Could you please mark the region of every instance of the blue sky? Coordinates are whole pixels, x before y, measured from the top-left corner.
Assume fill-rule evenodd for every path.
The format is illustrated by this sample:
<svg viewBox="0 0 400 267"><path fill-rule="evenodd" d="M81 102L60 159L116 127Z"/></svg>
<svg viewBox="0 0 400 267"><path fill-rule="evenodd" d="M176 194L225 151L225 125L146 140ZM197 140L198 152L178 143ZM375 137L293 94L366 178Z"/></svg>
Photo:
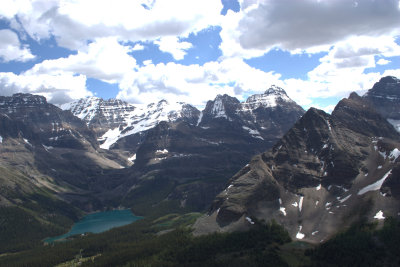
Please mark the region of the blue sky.
<svg viewBox="0 0 400 267"><path fill-rule="evenodd" d="M400 5L398 0L369 1L289 0L276 1L270 0L204 0L145 0L139 1L117 0L111 6L109 1L60 1L32 0L27 2L18 0L5 0L0 3L0 95L8 95L18 92L26 92L45 95L51 103L60 104L93 95L105 98L119 98L134 103L145 103L166 99L170 101L184 101L200 107L218 94L226 93L243 100L251 94L263 92L274 84L284 88L290 97L305 108L312 106L330 111L339 100L353 91L362 94L383 76L390 75L400 77Z"/></svg>

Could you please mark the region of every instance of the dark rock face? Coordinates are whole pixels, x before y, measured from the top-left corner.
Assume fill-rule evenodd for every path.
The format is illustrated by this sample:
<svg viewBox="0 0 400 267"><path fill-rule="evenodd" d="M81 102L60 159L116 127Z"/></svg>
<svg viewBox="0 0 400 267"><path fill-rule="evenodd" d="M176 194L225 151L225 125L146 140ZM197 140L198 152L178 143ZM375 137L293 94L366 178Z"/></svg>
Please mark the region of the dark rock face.
<svg viewBox="0 0 400 267"><path fill-rule="evenodd" d="M374 85L363 97L365 99L369 101L375 108L384 118L396 120L400 120L400 104L399 106L400 98L400 80L395 77L391 76L386 76L388 77L381 78L379 82Z"/></svg>
<svg viewBox="0 0 400 267"><path fill-rule="evenodd" d="M71 103L63 105L62 108L66 110L70 110L73 114L86 122L88 126L95 131L102 148L107 149L112 149L121 152L129 158L129 154L134 154L145 138L146 131L156 126L159 122L164 121L174 122L183 121L193 124L197 123L200 112L194 106L180 102L172 103L162 100L157 103L152 103L148 105L135 105L116 99L105 100L95 97L90 97Z"/></svg>
<svg viewBox="0 0 400 267"><path fill-rule="evenodd" d="M46 146L72 148L82 149L87 146L96 146L97 142L94 135L81 120L72 115L70 111L64 111L53 105L48 103L44 97L27 94L16 94L11 97L6 97L0 96L0 112L10 117L11 119L21 121L35 133L39 137L41 144Z"/></svg>
<svg viewBox="0 0 400 267"><path fill-rule="evenodd" d="M264 94L256 95L249 98L247 102L241 103L236 99L227 95L217 96L215 100L208 102L205 109L199 114L191 107L188 115L178 116L178 120L170 120L159 123L153 128L142 133L143 138L134 153L136 158L130 171L132 179L128 179L124 185L115 189L122 195L127 194L124 200L134 204L150 179L168 182L169 190L162 200L179 203L180 208L188 208L192 210L203 210L207 208L218 192L222 190L227 180L243 166L252 156L269 148L287 131L304 112L302 108L288 98L284 90L275 88L269 90ZM122 141L134 137L130 135L122 139L111 148L116 149ZM151 194L157 194L151 190L157 187L149 187L145 189ZM189 118L197 118L194 124ZM132 186L135 190L129 190Z"/></svg>
<svg viewBox="0 0 400 267"><path fill-rule="evenodd" d="M258 94L250 96L245 102L241 103L238 100L227 95L219 96L213 101L209 101L199 120L199 125L205 127L217 127L221 120L225 119L228 122L235 123L240 126L252 136L255 138L264 139L268 141L273 141L270 145L281 136L304 114L304 110L287 96L286 92L281 88L273 86L263 94Z"/></svg>
<svg viewBox="0 0 400 267"><path fill-rule="evenodd" d="M197 234L218 231L228 231L244 229L250 225L248 217L268 220L274 219L284 225L294 238L303 239L318 243L361 216L367 216L371 221L380 209L386 215L397 216L399 204L395 197L398 193L397 170L400 162L395 157L400 145L400 136L388 122L377 113L369 103L354 93L349 98L340 101L331 115L319 110L312 108L268 151L255 157L231 179L226 187L216 198L208 214L198 220L195 225ZM360 214L360 207L369 201L373 201L368 214ZM386 179L386 187L371 185L384 178Z"/></svg>
<svg viewBox="0 0 400 267"><path fill-rule="evenodd" d="M29 177L25 180L12 181L18 187L24 188L24 192L35 192L40 186L45 190L50 190L49 195L82 194L87 194L93 186L94 178L102 174L105 169L120 168L124 161L117 156L100 150L93 131L89 129L83 121L76 117L69 111L64 111L57 107L48 103L44 97L27 94L16 94L11 97L0 97L0 131L1 141L0 145L1 165L7 172L16 173L22 177ZM0 182L0 187L4 186Z"/></svg>
<svg viewBox="0 0 400 267"><path fill-rule="evenodd" d="M64 111L53 105L47 103L44 97L21 94L0 98L0 113L3 113L1 129L10 128L10 134L4 131L0 133L9 145L8 136L12 136L17 143L29 148L30 167L74 189L58 193L62 198L71 202L82 203L89 202L92 207L112 203L117 206L122 201L127 205L137 202L138 198L156 194L163 198L154 198L154 206L163 201L178 203L178 208L185 208L191 210L204 210L230 177L254 155L268 149L304 112L299 106L289 99L283 89L273 88L263 94L252 96L244 103L226 95L217 97L214 101L210 101L202 113L192 106L184 103L169 103L164 100L145 106L135 106L119 100L111 100L105 101L98 98L87 98L66 106L85 121L73 116L69 110ZM134 163L131 169L117 170L124 163L114 151L121 152ZM99 149L99 144L95 138L102 134L100 145L108 150ZM111 129L114 135L107 135Z"/></svg>
<svg viewBox="0 0 400 267"><path fill-rule="evenodd" d="M70 110L72 113L84 121L86 121L88 125L92 127L99 137L103 134L108 130L125 124L130 114L135 111L135 106L123 101L118 99L114 99L104 100L100 98L94 97L87 98L81 99L73 103L68 106L64 106L61 108Z"/></svg>

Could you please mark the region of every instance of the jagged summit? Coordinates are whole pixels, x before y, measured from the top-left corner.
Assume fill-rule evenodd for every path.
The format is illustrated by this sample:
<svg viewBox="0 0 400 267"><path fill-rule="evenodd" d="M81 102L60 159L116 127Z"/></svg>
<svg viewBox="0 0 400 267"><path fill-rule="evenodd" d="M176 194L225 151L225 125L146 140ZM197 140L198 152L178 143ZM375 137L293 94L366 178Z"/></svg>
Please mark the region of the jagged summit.
<svg viewBox="0 0 400 267"><path fill-rule="evenodd" d="M285 90L282 88L278 86L274 85L273 84L270 88L265 91L265 94L280 94L287 95Z"/></svg>
<svg viewBox="0 0 400 267"><path fill-rule="evenodd" d="M42 96L29 94L25 93L16 93L18 94L14 94L10 97L0 96L0 106L8 106L11 108L15 108L25 106L41 106L46 105L48 104L46 98Z"/></svg>
<svg viewBox="0 0 400 267"><path fill-rule="evenodd" d="M400 104L399 106L400 98L400 80L397 78L392 76L388 76L380 79L379 83L375 83L373 87L363 96L363 99L367 100L379 113L396 127L399 132L400 130Z"/></svg>
<svg viewBox="0 0 400 267"><path fill-rule="evenodd" d="M285 227L293 238L302 239L313 242L320 242L364 215L372 221L381 213L387 216L398 216L398 192L395 181L398 177L399 161L400 136L386 120L382 118L376 110L370 106L366 100L354 93L350 97L339 102L332 115L314 108L309 109L281 139L268 151L255 157L234 176L230 180L223 191L217 196L208 214L199 219L195 225L195 233L199 234L220 231L232 231L245 229L252 225L249 222L250 218L269 220L274 219ZM368 207L366 214L360 214L360 207Z"/></svg>
<svg viewBox="0 0 400 267"><path fill-rule="evenodd" d="M287 95L284 89L281 88L273 85L272 87L266 90L264 94L256 94L249 97L247 99L242 105L244 110L245 109L250 109L252 110L261 107L259 106L273 108L286 102L294 103Z"/></svg>

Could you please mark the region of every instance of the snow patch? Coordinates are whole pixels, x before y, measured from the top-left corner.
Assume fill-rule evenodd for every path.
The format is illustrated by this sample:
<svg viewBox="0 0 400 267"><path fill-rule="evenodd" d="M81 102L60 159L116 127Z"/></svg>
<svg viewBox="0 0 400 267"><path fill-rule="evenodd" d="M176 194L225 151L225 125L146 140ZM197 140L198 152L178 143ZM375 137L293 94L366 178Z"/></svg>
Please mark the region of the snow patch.
<svg viewBox="0 0 400 267"><path fill-rule="evenodd" d="M282 203L282 202L281 198L278 199L280 206Z"/></svg>
<svg viewBox="0 0 400 267"><path fill-rule="evenodd" d="M316 189L318 192L321 188L321 184L319 184L316 188Z"/></svg>
<svg viewBox="0 0 400 267"><path fill-rule="evenodd" d="M24 142L29 145L32 146L32 145L27 139L23 138Z"/></svg>
<svg viewBox="0 0 400 267"><path fill-rule="evenodd" d="M379 211L378 211L374 217L374 219L382 220L386 218L383 216L383 212L381 210Z"/></svg>
<svg viewBox="0 0 400 267"><path fill-rule="evenodd" d="M285 212L285 207L280 207L280 209L279 209L281 213L285 216L287 215L286 210Z"/></svg>
<svg viewBox="0 0 400 267"><path fill-rule="evenodd" d="M212 116L213 114L215 118L224 118L228 119L228 116L226 115L225 108L224 106L221 98L217 97L213 105L211 112Z"/></svg>
<svg viewBox="0 0 400 267"><path fill-rule="evenodd" d="M249 223L253 225L254 223L251 219L250 217L246 217L246 219Z"/></svg>
<svg viewBox="0 0 400 267"><path fill-rule="evenodd" d="M370 191L373 191L380 190L381 187L384 182L389 175L391 174L392 170L391 170L387 172L381 179L374 183L365 187L358 192L358 195L362 195Z"/></svg>
<svg viewBox="0 0 400 267"><path fill-rule="evenodd" d="M393 162L395 162L400 155L400 150L396 148L394 149L393 150L389 155L389 159Z"/></svg>
<svg viewBox="0 0 400 267"><path fill-rule="evenodd" d="M252 129L248 127L244 126L242 126L243 129L249 132L250 136L251 134L253 138L258 138L264 140L264 138L260 136L260 134L258 130Z"/></svg>
<svg viewBox="0 0 400 267"><path fill-rule="evenodd" d="M299 230L296 235L296 238L298 239L302 239L306 236L302 233L301 234L302 226L299 226Z"/></svg>
<svg viewBox="0 0 400 267"><path fill-rule="evenodd" d="M117 142L120 137L120 132L121 134L119 127L116 127L116 128L108 130L101 138L106 141L104 143L100 145L100 148L109 150L108 149L116 142Z"/></svg>
<svg viewBox="0 0 400 267"><path fill-rule="evenodd" d="M382 165L380 165L376 168L378 169L382 169Z"/></svg>
<svg viewBox="0 0 400 267"><path fill-rule="evenodd" d="M347 196L342 199L339 198L338 201L341 203L345 202L347 200L351 197L352 194L351 194Z"/></svg>
<svg viewBox="0 0 400 267"><path fill-rule="evenodd" d="M298 203L296 202L295 202L291 204L293 205L291 206L298 207Z"/></svg>
<svg viewBox="0 0 400 267"><path fill-rule="evenodd" d="M3 141L3 137L1 136L0 136L0 143L4 142Z"/></svg>
<svg viewBox="0 0 400 267"><path fill-rule="evenodd" d="M54 148L55 147L49 146L47 146L42 144L42 145L46 151L48 151Z"/></svg>
<svg viewBox="0 0 400 267"><path fill-rule="evenodd" d="M301 213L303 202L304 197L302 196L301 195L299 202L299 210Z"/></svg>
<svg viewBox="0 0 400 267"><path fill-rule="evenodd" d="M168 150L166 149L162 149L164 150L156 150L156 153L165 154L169 153L168 152Z"/></svg>
<svg viewBox="0 0 400 267"><path fill-rule="evenodd" d="M317 234L319 231L316 231L312 232L312 234L313 236Z"/></svg>
<svg viewBox="0 0 400 267"><path fill-rule="evenodd" d="M329 131L333 131L332 130L329 120L326 120L326 121Z"/></svg>
<svg viewBox="0 0 400 267"><path fill-rule="evenodd" d="M392 124L397 131L400 132L400 120L398 120L388 119L388 122Z"/></svg>
<svg viewBox="0 0 400 267"><path fill-rule="evenodd" d="M199 126L200 122L201 123L203 116L203 112L201 111L197 122L196 126Z"/></svg>
<svg viewBox="0 0 400 267"><path fill-rule="evenodd" d="M127 159L133 163L136 159L136 154L133 155Z"/></svg>

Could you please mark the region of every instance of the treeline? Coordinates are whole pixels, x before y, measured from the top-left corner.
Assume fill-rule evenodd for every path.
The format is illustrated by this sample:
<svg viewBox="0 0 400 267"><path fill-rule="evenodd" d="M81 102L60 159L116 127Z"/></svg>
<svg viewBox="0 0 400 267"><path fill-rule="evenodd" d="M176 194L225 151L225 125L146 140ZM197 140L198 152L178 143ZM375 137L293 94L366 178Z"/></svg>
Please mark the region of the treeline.
<svg viewBox="0 0 400 267"><path fill-rule="evenodd" d="M361 223L354 225L344 232L337 235L333 238L312 250L306 251L306 255L311 257L313 263L312 266L396 266L400 266L400 223L397 219L391 218L386 218L382 229L377 229L377 224L365 223Z"/></svg>
<svg viewBox="0 0 400 267"><path fill-rule="evenodd" d="M159 219L143 219L129 225L111 230L100 234L89 234L85 236L76 236L73 240L46 246L41 245L26 251L0 257L0 266L55 266L60 263L73 262L82 266L200 266L304 266L400 266L400 222L392 218L385 219L383 227L377 228L378 224L364 223L359 223L340 233L328 241L313 248L305 250L305 244L298 241L292 243L288 234L283 227L274 222L266 223L257 221L249 231L230 233L217 233L204 236L194 237L187 226L194 220L196 214L182 215L175 214ZM172 226L177 229L163 231Z"/></svg>
<svg viewBox="0 0 400 267"><path fill-rule="evenodd" d="M148 226L152 223L144 219L133 224L100 234L83 237L79 237L74 240L47 246L43 246L13 255L0 257L0 266L52 266L78 258L86 258L102 254L91 261L82 262L81 266L229 266L265 266L266 261L272 266L288 266L279 255L279 246L290 241L289 235L281 226L275 223L262 224L258 223L250 230L246 232L215 234L194 238L188 228L179 228L161 235L157 235L157 230Z"/></svg>
<svg viewBox="0 0 400 267"><path fill-rule="evenodd" d="M41 240L46 237L59 235L66 232L70 228L73 223L72 219L77 220L80 213L77 209L61 201L39 193L35 193L27 197L20 196L24 204L22 206L0 207L0 254L8 252L16 252L33 248L42 244Z"/></svg>

